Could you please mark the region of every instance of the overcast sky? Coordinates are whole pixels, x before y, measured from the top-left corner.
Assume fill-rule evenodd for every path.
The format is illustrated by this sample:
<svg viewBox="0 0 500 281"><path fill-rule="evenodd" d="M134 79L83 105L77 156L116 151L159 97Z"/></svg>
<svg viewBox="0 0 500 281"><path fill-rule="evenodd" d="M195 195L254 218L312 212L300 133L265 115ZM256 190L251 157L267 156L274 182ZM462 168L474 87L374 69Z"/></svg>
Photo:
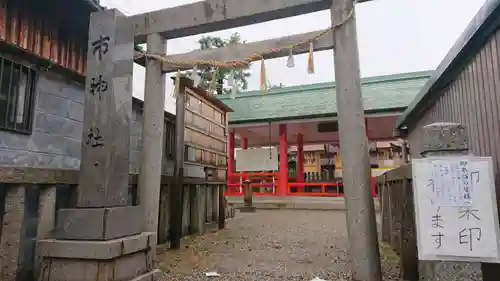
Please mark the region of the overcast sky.
<svg viewBox="0 0 500 281"><path fill-rule="evenodd" d="M472 18L486 0L375 0L356 5L356 10L361 72L362 77L435 69ZM329 10L306 15L238 28L210 33L212 35L227 38L234 32L239 32L243 40L250 42L318 30L330 26ZM296 67L291 69L286 67L286 58L265 61L268 78L273 84L283 83L287 86L331 81L334 79L333 58L333 50L315 53L315 74L307 75L307 55L295 56ZM200 1L194 0L101 0L101 4L109 8L117 8L127 15L136 14ZM198 48L197 41L203 35L197 35L167 41L167 54L184 53ZM144 68L136 65L134 69L134 96L143 100L144 84ZM252 76L249 80L249 89L259 89L260 63L254 63L251 70ZM169 78L167 85L166 109L175 114L175 103L171 96L173 85Z"/></svg>

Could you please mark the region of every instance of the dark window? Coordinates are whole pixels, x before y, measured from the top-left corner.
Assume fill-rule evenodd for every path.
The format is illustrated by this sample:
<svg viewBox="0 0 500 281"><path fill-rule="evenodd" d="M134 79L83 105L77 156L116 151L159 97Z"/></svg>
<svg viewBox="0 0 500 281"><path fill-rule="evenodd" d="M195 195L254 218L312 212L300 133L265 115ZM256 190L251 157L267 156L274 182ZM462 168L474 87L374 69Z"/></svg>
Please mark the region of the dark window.
<svg viewBox="0 0 500 281"><path fill-rule="evenodd" d="M26 133L31 132L32 126L33 112L35 92L35 84L37 75L36 71L22 65L0 57L0 129L16 131Z"/></svg>
<svg viewBox="0 0 500 281"><path fill-rule="evenodd" d="M173 159L175 156L175 124L171 122L165 121L165 146L164 153L165 157Z"/></svg>

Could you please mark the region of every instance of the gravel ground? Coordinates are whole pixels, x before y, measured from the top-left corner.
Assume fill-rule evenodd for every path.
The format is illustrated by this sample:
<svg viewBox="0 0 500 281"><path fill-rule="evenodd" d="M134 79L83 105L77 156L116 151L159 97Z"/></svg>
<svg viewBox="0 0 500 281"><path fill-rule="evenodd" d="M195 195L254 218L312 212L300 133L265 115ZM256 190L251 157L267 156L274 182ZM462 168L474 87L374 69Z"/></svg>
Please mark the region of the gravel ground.
<svg viewBox="0 0 500 281"><path fill-rule="evenodd" d="M243 281L250 280L273 280L308 281L316 277L328 280L349 280L350 272L346 254L347 244L347 233L345 225L345 213L340 211L309 211L287 210L271 211L259 210L254 214L247 214L237 213L235 219L228 221L227 228L222 231L186 239L181 250L175 251L166 251L158 255L158 263L160 268L164 273L161 279L165 281L173 280L177 281L186 280L210 280L214 281L233 280ZM392 266L395 257L384 255L383 262L385 280L398 280L399 269ZM221 277L205 277L205 272L217 271Z"/></svg>

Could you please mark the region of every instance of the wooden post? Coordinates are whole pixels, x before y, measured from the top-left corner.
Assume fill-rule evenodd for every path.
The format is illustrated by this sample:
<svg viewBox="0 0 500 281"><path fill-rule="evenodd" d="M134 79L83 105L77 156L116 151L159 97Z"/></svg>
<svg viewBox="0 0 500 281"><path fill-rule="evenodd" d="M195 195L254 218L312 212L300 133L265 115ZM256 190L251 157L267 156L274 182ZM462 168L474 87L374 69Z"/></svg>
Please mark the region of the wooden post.
<svg viewBox="0 0 500 281"><path fill-rule="evenodd" d="M253 190L251 186L251 181L249 180L245 180L244 185L244 206L240 208L240 212L254 212L257 210L256 209L253 205Z"/></svg>
<svg viewBox="0 0 500 281"><path fill-rule="evenodd" d="M228 171L227 169L228 183L230 184L234 183L234 179L233 174L235 170L235 135L234 130L231 130L228 135Z"/></svg>
<svg viewBox="0 0 500 281"><path fill-rule="evenodd" d="M297 138L297 181L300 182L304 182L304 150L303 146L304 144L303 139L303 135L298 133ZM305 190L301 190L302 192Z"/></svg>
<svg viewBox="0 0 500 281"><path fill-rule="evenodd" d="M279 152L279 174L280 176L279 181L278 194L281 196L286 196L288 187L288 157L287 155L288 151L287 142L287 124L279 124L280 143Z"/></svg>
<svg viewBox="0 0 500 281"><path fill-rule="evenodd" d="M180 249L180 242L182 234L182 230L183 190L184 164L184 133L185 103L186 99L185 86L182 82L181 78L180 90L177 94L176 103L176 122L175 131L176 136L175 147L176 145L175 156L173 182L170 200L171 211L170 230L170 234L171 248L176 249Z"/></svg>
<svg viewBox="0 0 500 281"><path fill-rule="evenodd" d="M449 123L433 123L423 127L424 133L424 149L421 154L423 157L436 156L447 156L466 155L469 153L468 148L468 134L465 126L461 124ZM419 261L419 280L426 281L442 280L447 281L472 280L482 280L481 263L464 262L434 261Z"/></svg>
<svg viewBox="0 0 500 281"><path fill-rule="evenodd" d="M227 189L227 186L223 184L218 186L219 190L218 196L219 204L218 224L219 229L223 229L225 228L226 210L226 201L224 193Z"/></svg>
<svg viewBox="0 0 500 281"><path fill-rule="evenodd" d="M158 232L159 203L164 142L164 127L165 77L162 73L162 64L159 60L147 59L146 71L143 116L142 143L141 155L142 154L140 174L139 175L139 203L142 208L144 219L144 230L148 232ZM165 41L160 34L152 34L147 36L147 49L149 53L154 54L161 55L165 54Z"/></svg>
<svg viewBox="0 0 500 281"><path fill-rule="evenodd" d="M373 198L372 199L371 177L364 116L364 111L361 91L359 61L355 14L349 20L334 31L334 39L335 47L334 56L336 89L340 142L340 147L342 155L344 191L347 209L347 226L349 238L349 253L351 264L353 280L362 281L381 281L381 267L377 236L377 231ZM334 0L331 9L331 19L333 25L339 24L347 18L350 11L354 9L352 0Z"/></svg>
<svg viewBox="0 0 500 281"><path fill-rule="evenodd" d="M248 148L248 138L244 137L242 137L241 140L241 147L244 151L245 150Z"/></svg>
<svg viewBox="0 0 500 281"><path fill-rule="evenodd" d="M404 139L403 138L401 143L402 147L402 159L405 164L409 163L409 154L407 141Z"/></svg>

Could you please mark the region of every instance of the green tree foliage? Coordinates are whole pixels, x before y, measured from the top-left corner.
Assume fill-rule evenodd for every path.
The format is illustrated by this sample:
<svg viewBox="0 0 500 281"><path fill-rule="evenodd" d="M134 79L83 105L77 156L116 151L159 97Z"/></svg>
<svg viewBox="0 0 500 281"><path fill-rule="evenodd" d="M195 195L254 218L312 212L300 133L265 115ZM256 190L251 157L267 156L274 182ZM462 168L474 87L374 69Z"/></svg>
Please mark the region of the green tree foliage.
<svg viewBox="0 0 500 281"><path fill-rule="evenodd" d="M231 70L227 69L216 69L212 67L198 66L198 73L202 79L201 80L200 87L208 90L212 78L213 72L217 70L217 84L216 86L217 94L229 94L231 91L231 87L224 87L229 78ZM206 36L202 37L198 42L201 50L224 47L233 44L243 44L246 42L242 41L239 33L233 33L229 39L222 39L218 37ZM249 70L249 66L242 69L235 69L234 81L238 91L247 90L248 86L247 78L251 75L248 71Z"/></svg>

